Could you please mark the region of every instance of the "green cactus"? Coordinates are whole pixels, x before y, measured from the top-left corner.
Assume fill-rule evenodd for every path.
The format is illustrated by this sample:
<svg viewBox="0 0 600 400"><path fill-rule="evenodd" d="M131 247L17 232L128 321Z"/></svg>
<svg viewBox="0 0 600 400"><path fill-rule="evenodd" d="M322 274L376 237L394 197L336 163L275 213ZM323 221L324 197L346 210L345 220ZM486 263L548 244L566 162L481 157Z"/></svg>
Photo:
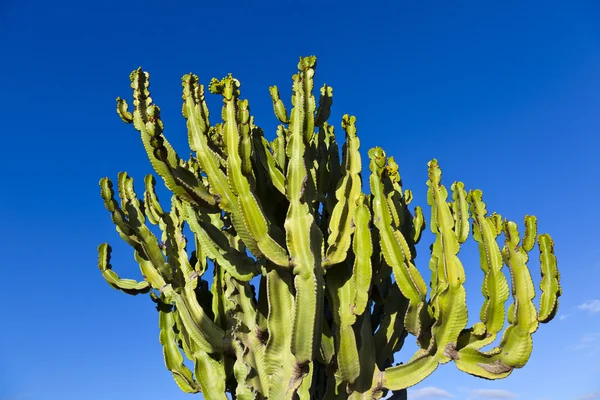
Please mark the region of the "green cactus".
<svg viewBox="0 0 600 400"><path fill-rule="evenodd" d="M183 392L202 393L209 399L226 399L226 392L239 399L378 399L392 391L400 398L404 390L426 378L441 364L454 361L460 370L487 379L503 378L527 363L532 351L532 334L555 315L561 290L552 239L546 234L537 235L536 218L526 215L522 240L516 223L488 213L480 190L466 191L462 181L451 184L451 195L441 181L441 171L436 159L429 162L427 203L431 207L430 228L435 237L429 262L431 292L415 265L417 245L426 222L420 206L410 211L411 192L402 188L396 161L377 146L369 151L370 195L362 193L360 144L355 117L345 115L341 123L346 136L341 161L332 126L327 123L332 103L332 87L322 86L318 106L313 94L316 57L301 58L293 82L292 110L288 113L276 87L270 88L275 114L280 122L275 140L269 142L252 118L247 100L240 99L240 83L230 75L210 82L209 91L223 98L222 122L211 126L203 87L192 73L183 77L183 114L187 121L189 144L195 155L183 161L164 137L160 111L150 96L148 74L139 69L130 74L135 109L131 113L125 100L117 99L117 114L139 131L150 162L173 195L168 213L159 205L153 176L146 176L143 200L137 199L132 180L125 172L118 175L120 203L115 200L112 183L107 177L100 180L101 194L121 237L133 247L144 281L120 278L111 268L109 244L99 246L99 269L111 287L132 295L149 293L159 312L160 337L166 366ZM481 321L468 328L464 270L457 253L471 232L478 245L483 273ZM539 247L542 276L539 312L533 304L535 293L527 262L536 241ZM393 366L393 355L401 349L408 334L415 336L419 349L407 363ZM506 314L509 324L496 348L481 352L503 328ZM505 264L510 269L513 303L505 310L510 288L501 269ZM186 224L193 235L194 250L189 257L183 228ZM158 239L145 223L157 225L163 235ZM498 235L506 237L502 250L497 243ZM259 282L258 291L250 282Z"/></svg>

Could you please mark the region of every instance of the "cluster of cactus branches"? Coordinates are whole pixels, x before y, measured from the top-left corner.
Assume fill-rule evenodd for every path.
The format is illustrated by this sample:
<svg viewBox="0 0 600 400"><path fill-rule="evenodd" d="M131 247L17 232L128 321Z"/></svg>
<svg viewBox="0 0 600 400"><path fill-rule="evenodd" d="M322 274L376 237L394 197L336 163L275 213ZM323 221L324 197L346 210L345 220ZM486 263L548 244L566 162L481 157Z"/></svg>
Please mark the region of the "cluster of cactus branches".
<svg viewBox="0 0 600 400"><path fill-rule="evenodd" d="M332 104L332 87L322 86L318 105L313 94L316 57L303 57L293 78L292 108L289 115L276 87L269 88L279 125L274 140L268 141L251 116L248 101L240 98L240 82L231 76L209 82L209 92L223 97L222 121L211 126L204 88L193 74L183 76L183 109L192 156L181 160L164 136L160 110L149 95L149 74L139 69L130 74L134 111L118 98L117 114L139 131L151 164L172 194L170 212L159 204L152 175L146 176L144 198L138 199L131 178L125 173L118 174L119 203L114 197L113 185L107 177L100 180L101 194L121 237L132 246L144 280L121 279L110 267L110 246L99 246L99 267L108 284L130 295L149 293L159 313L160 338L166 366L183 392L202 393L209 399L269 399L376 399L394 392L393 397L429 376L439 365L453 361L460 370L486 379L504 378L527 362L532 352L532 333L555 316L561 291L552 240L548 234L537 234L536 217L525 216L523 236L515 223L487 210L480 190L466 191L463 182L451 184L451 195L441 181L441 171L436 159L428 163L427 202L432 210L428 225L435 237L429 262L431 291L415 266L416 246L426 225L422 208L409 209L413 194L402 188L397 162L378 147L369 150L370 194L362 193L360 142L356 134L355 116L343 115L342 125L345 135L341 158L333 127L327 122ZM478 246L483 279L480 321L468 328L464 270L457 253L471 233ZM530 252L537 242L542 276L539 309L534 305L535 289L527 264ZM394 365L394 354L400 350L409 334L414 336L419 349L406 363ZM505 264L510 271L513 303L505 310L510 288L502 269ZM506 315L508 323L497 346L486 352L482 348L493 343L505 324ZM160 239L149 229L148 222L162 231ZM504 235L504 245L499 245L499 235ZM195 250L187 251L191 240Z"/></svg>

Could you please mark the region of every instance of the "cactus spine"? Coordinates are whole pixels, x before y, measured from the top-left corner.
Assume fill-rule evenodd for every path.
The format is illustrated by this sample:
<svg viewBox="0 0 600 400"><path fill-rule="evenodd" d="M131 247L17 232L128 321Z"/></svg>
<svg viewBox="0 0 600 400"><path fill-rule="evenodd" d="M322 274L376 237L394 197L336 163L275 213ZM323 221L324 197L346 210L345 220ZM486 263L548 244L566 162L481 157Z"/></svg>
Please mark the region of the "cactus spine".
<svg viewBox="0 0 600 400"><path fill-rule="evenodd" d="M442 183L440 167L435 159L429 163L427 204L432 208L429 226L435 237L429 262L431 292L415 265L416 249L426 222L420 206L410 210L411 192L402 188L397 162L378 147L369 150L370 195L362 193L360 144L355 117L346 115L341 119L345 135L341 163L333 128L327 121L332 103L332 87L322 86L318 106L313 93L316 57L301 58L293 82L292 110L289 114L275 86L270 89L275 114L280 122L274 141L268 142L250 114L248 101L240 98L240 82L231 76L209 82L209 92L223 97L222 122L211 125L203 87L192 73L183 76L183 114L187 121L189 145L195 155L183 161L164 137L159 108L149 95L149 74L139 69L130 75L135 107L131 113L125 100L117 99L117 112L123 121L135 125L153 167L172 194L170 211L163 210L156 195L154 177L146 176L143 200L137 199L132 180L125 172L118 175L119 204L114 198L113 183L106 177L100 181L102 198L122 239L131 245L145 280L139 282L119 277L111 268L109 244L99 246L99 268L109 285L130 295L149 294L157 306L165 363L181 390L190 393L203 392L207 399L226 399L227 392L239 399L378 399L392 391L399 393L427 377L441 364L453 361L462 372L489 379L503 378L527 363L532 351L532 333L555 316L561 291L552 240L548 234L538 234L536 217L526 216L522 239L516 223L488 213L480 190L467 191L461 181L450 185L451 194ZM464 271L458 253L471 232L478 245L483 273L481 321L468 328ZM535 291L527 265L529 254L537 242L542 272L540 310L533 303ZM408 334L415 336L419 349L406 364L393 366L393 355L401 348ZM481 352L502 330L507 315L508 325L497 348ZM502 270L505 264L510 270L513 302L505 311L510 292ZM157 225L163 235L158 239L146 224ZM497 243L498 235L506 237L502 250ZM193 372L184 363L185 357L194 364ZM194 251L188 256L188 240L192 240ZM258 291L250 282L255 277L259 283ZM193 237L183 235L186 224Z"/></svg>

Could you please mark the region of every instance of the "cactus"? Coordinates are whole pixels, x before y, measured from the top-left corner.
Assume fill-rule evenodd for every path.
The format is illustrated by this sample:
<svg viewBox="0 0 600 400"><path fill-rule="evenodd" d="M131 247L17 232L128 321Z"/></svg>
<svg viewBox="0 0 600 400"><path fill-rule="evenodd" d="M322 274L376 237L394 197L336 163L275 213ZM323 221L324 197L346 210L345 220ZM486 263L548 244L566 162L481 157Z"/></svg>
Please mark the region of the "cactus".
<svg viewBox="0 0 600 400"><path fill-rule="evenodd" d="M189 145L194 154L187 161L180 158L164 136L160 110L149 95L149 74L139 69L130 75L134 98L133 113L123 99L117 99L117 112L123 121L135 125L153 167L172 194L170 212L162 208L156 195L154 177L146 176L144 197L138 200L131 177L122 172L117 178L120 203L115 200L112 182L106 177L100 181L102 197L120 236L132 246L144 279L140 282L119 277L111 268L109 244L99 246L99 268L109 285L130 295L149 294L159 313L160 338L166 366L183 392L202 393L209 399L226 399L226 392L238 399L376 399L390 394L399 399L407 388L428 377L439 365L453 361L460 370L485 379L503 378L527 363L532 351L532 334L555 315L561 290L552 239L546 234L538 234L536 217L525 216L522 239L516 223L488 213L480 189L467 192L462 181L450 185L451 194L441 182L441 170L436 159L428 163L427 202L431 209L429 226L436 239L431 247L429 288L415 265L416 246L426 225L422 208L409 209L413 194L402 188L398 164L379 147L369 150L370 195L362 193L360 144L354 116L343 115L342 125L345 135L341 161L333 127L327 122L332 104L332 87L322 86L318 105L313 94L316 57L301 58L293 82L292 110L288 113L276 87L269 88L276 117L280 123L274 141L268 141L250 113L248 101L240 98L240 82L231 76L209 82L208 91L223 98L222 122L210 125L204 87L192 73L183 77L183 114L187 121ZM468 328L464 268L457 254L471 233L478 246L484 277L482 291L484 299L479 322ZM526 263L537 241L542 273L540 306L534 306L535 289ZM407 363L393 366L394 357L410 333L420 347ZM504 264L510 271L513 303L505 310L510 288L502 270ZM505 324L505 315L509 323L497 346L487 352L480 349L493 343ZM156 225L163 234L158 239L147 224ZM502 248L497 244L500 234L505 238ZM195 251L187 253L190 238ZM183 234L186 225L194 238Z"/></svg>

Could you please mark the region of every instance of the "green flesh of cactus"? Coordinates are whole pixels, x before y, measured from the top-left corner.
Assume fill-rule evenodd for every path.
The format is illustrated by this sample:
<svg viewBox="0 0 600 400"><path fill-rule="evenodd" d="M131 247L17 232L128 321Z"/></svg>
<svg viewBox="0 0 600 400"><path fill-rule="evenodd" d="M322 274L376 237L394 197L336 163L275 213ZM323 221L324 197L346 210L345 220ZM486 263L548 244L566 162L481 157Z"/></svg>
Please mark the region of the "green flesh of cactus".
<svg viewBox="0 0 600 400"><path fill-rule="evenodd" d="M125 172L118 175L119 203L108 177L100 181L102 198L122 239L132 246L144 280L123 279L111 269L109 244L99 246L99 269L111 287L132 295L149 293L159 312L160 337L166 366L183 392L203 393L206 399L227 399L226 392L238 399L378 399L393 391L395 396L429 376L439 365L453 361L461 371L487 379L503 378L527 363L532 351L532 333L555 316L561 289L551 236L537 233L537 218L526 215L522 236L516 223L488 213L480 189L467 192L462 181L445 188L437 160L429 162L427 203L431 208L429 226L435 237L430 256L430 291L415 264L416 247L426 223L422 208L409 209L412 193L402 188L397 162L378 147L369 150L370 195L362 193L360 144L355 117L344 115L342 122L345 138L341 158L332 127L327 121L332 103L332 87L322 86L318 103L313 95L316 57L301 58L293 82L292 108L289 114L276 86L270 88L275 115L281 124L270 143L255 124L247 101L240 98L240 82L231 76L210 82L209 91L223 99L222 122L211 125L203 87L194 74L183 76L183 115L187 121L189 145L194 154L187 161L180 158L164 136L160 112L149 93L149 74L139 69L130 75L135 107L131 113L125 100L117 99L117 114L139 131L151 164L173 195L168 213L159 203L153 176L146 176L143 200L137 199L132 180ZM478 246L483 273L481 321L469 327L464 284L466 274L457 254L471 233ZM535 288L526 262L537 242L542 275L540 307L534 306ZM399 351L410 333L420 347L407 363L393 366L394 354ZM480 350L495 341L507 319L508 323L497 346L489 351ZM147 221L162 231L160 239L148 228ZM501 268L507 266L511 277L510 287ZM189 257L187 247L190 242L196 247ZM505 239L503 247L496 242L501 234ZM194 240L183 233L187 225ZM504 308L512 292L513 303ZM258 291L250 282L260 282Z"/></svg>

